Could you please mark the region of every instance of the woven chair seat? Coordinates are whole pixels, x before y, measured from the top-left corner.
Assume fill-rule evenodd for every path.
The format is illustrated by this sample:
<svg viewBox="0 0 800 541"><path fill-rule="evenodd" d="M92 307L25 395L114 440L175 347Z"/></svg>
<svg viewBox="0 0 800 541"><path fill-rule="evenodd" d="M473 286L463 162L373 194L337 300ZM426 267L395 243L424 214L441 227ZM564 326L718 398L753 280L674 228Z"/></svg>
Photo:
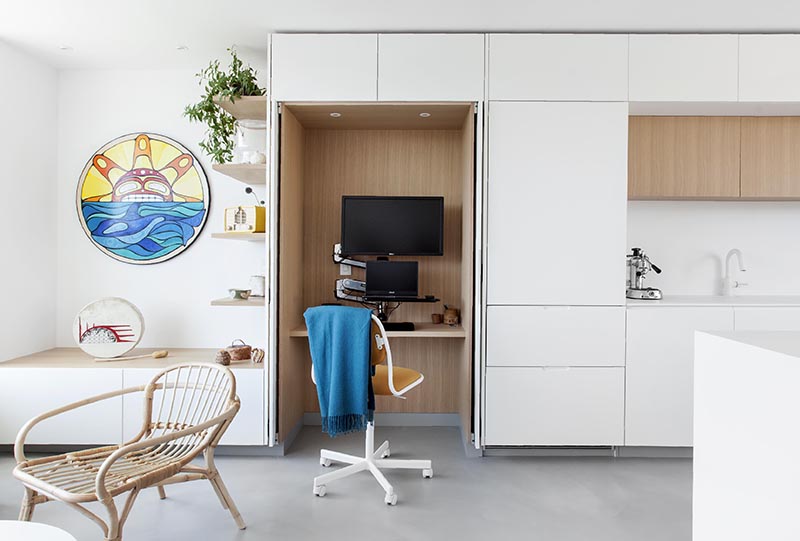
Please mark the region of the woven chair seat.
<svg viewBox="0 0 800 541"><path fill-rule="evenodd" d="M106 446L57 456L21 464L14 469L14 476L21 480L26 481L38 480L40 486L44 483L43 491L51 494L61 500L76 502L88 502L97 500L96 487L97 474L104 461L120 447ZM172 445L149 448L124 455L113 463L106 476L104 485L112 497L125 492L136 486L146 487L172 476L182 469L185 447Z"/></svg>

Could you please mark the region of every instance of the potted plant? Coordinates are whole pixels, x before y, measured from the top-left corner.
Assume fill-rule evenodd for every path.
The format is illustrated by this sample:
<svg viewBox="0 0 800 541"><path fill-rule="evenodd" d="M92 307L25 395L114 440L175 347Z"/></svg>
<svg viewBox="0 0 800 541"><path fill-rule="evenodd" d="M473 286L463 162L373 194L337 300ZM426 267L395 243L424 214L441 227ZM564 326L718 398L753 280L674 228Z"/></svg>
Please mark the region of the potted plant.
<svg viewBox="0 0 800 541"><path fill-rule="evenodd" d="M227 49L232 57L228 71L221 68L218 60L211 61L207 67L197 74L201 85L205 84L203 94L199 102L186 107L183 114L192 122L203 122L207 127L205 138L199 145L211 158L215 164L227 163L232 160L234 143L232 138L236 131L235 118L214 103L214 99L226 99L232 102L244 96L263 96L267 90L259 87L256 80L257 72L251 66L244 64L233 47Z"/></svg>

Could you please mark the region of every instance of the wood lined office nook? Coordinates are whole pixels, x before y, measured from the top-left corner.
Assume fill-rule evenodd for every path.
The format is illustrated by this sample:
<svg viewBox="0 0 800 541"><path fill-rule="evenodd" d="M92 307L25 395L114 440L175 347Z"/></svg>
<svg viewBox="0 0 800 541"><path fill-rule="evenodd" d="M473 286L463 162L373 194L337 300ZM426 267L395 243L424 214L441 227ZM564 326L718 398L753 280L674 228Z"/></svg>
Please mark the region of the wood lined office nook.
<svg viewBox="0 0 800 541"><path fill-rule="evenodd" d="M459 413L464 436L470 435L473 410L471 376L473 369L472 322L475 252L474 240L475 140L474 122L475 106L471 103L386 103L379 104L333 103L320 104L280 103L280 119L278 299L278 435L283 439L303 418L304 412L319 412L315 390L310 378L310 359L303 314L307 307L334 302L357 305L336 299L334 292L341 267L333 261L334 245L340 243L342 195L397 196L444 196L443 256L397 257L392 260L417 260L419 264L419 292L442 300L437 303L401 303L389 320L415 322L416 330L392 332L392 350L399 363L425 373L426 384L410 393L405 401L378 397L377 411L407 413ZM460 308L461 321L458 326L431 325L431 313L443 311L443 304ZM363 270L353 266L351 278L364 280Z"/></svg>

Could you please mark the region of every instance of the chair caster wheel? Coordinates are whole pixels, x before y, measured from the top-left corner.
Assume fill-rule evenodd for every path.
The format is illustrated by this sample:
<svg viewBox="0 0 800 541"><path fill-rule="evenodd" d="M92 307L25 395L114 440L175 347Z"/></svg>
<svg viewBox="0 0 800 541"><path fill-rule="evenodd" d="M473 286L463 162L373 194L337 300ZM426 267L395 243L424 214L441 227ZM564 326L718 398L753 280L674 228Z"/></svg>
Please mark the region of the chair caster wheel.
<svg viewBox="0 0 800 541"><path fill-rule="evenodd" d="M429 479L433 477L433 470L432 468L430 469L424 469L422 470L422 474L423 478Z"/></svg>
<svg viewBox="0 0 800 541"><path fill-rule="evenodd" d="M327 467L331 466L331 460L326 458L320 458L320 465L323 467Z"/></svg>
<svg viewBox="0 0 800 541"><path fill-rule="evenodd" d="M391 493L386 495L384 500L386 504L392 506L396 505L397 501L397 496L395 493Z"/></svg>
<svg viewBox="0 0 800 541"><path fill-rule="evenodd" d="M388 458L391 456L391 452L388 448L381 454L381 458Z"/></svg>
<svg viewBox="0 0 800 541"><path fill-rule="evenodd" d="M326 494L326 486L324 485L320 485L318 486L314 486L314 487L313 491L316 496L320 497L324 497Z"/></svg>

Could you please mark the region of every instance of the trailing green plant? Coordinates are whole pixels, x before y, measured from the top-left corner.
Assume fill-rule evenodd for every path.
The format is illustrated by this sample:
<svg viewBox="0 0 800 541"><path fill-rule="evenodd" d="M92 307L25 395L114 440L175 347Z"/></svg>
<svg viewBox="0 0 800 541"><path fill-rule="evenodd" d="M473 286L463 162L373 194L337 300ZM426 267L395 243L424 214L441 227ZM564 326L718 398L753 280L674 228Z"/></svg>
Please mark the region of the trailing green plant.
<svg viewBox="0 0 800 541"><path fill-rule="evenodd" d="M231 56L231 60L228 71L222 69L218 60L211 61L208 66L195 75L200 79L199 84L204 85L204 92L198 103L186 106L183 113L190 121L204 123L207 128L204 140L198 144L217 164L230 162L233 158L233 138L236 130L235 119L228 113L214 103L214 99L227 99L233 102L243 96L260 96L265 94L266 89L259 87L256 80L257 72L251 66L244 64L237 54L234 47L227 49Z"/></svg>

